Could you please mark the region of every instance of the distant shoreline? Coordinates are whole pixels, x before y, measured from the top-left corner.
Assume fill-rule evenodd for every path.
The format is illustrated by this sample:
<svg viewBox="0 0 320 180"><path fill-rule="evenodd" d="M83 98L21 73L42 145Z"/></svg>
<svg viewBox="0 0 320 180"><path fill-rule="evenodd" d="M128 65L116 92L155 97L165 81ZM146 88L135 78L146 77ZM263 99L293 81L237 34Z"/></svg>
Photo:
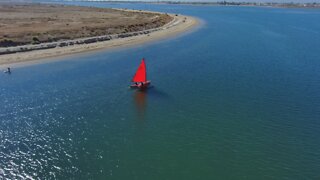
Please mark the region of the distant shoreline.
<svg viewBox="0 0 320 180"><path fill-rule="evenodd" d="M242 1L244 2L225 1L223 0L215 2L203 1L204 2L194 1L150 1L111 1L106 0L104 1L94 1L92 2L101 3L136 3L157 4L168 4L195 5L203 5L224 6L240 6L261 7L268 7L289 8L320 8L320 3L315 2L301 3L287 2L283 3L273 2L250 2ZM81 2L91 2L90 0L84 1L86 0L81 0Z"/></svg>
<svg viewBox="0 0 320 180"><path fill-rule="evenodd" d="M188 30L196 26L199 22L197 19L189 16L178 15L168 14L173 17L173 20L161 27L138 32L133 32L129 34L117 35L110 39L103 41L96 41L92 43L76 44L64 46L57 46L53 48L46 48L23 52L19 52L7 54L0 55L0 65L2 66L11 64L15 64L35 62L41 62L41 60L59 56L67 55L84 52L102 49L110 49L122 47L126 47L141 44L148 42L166 38ZM37 45L27 45L24 47L28 48L33 47ZM90 37L90 39L99 38L100 37ZM61 41L60 44L65 42ZM131 9L126 11L132 11ZM142 11L145 12L150 12L148 11ZM40 44L37 46L42 46Z"/></svg>

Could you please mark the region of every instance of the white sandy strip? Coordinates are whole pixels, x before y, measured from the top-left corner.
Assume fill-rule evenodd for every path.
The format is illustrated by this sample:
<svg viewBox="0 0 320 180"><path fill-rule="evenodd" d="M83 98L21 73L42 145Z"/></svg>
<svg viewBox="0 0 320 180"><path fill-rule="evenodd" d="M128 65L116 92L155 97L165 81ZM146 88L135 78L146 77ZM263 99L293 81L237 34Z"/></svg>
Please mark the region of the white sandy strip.
<svg viewBox="0 0 320 180"><path fill-rule="evenodd" d="M172 21L160 28L160 30L155 31L148 34L128 37L124 38L114 39L107 41L98 42L87 44L75 45L62 47L58 47L50 49L37 50L25 52L22 52L11 54L0 55L0 65L18 64L28 62L40 62L46 60L46 58L54 57L89 51L101 49L108 49L131 46L157 40L173 36L177 34L188 30L196 26L199 22L196 18L180 15L177 16L171 15L175 17Z"/></svg>

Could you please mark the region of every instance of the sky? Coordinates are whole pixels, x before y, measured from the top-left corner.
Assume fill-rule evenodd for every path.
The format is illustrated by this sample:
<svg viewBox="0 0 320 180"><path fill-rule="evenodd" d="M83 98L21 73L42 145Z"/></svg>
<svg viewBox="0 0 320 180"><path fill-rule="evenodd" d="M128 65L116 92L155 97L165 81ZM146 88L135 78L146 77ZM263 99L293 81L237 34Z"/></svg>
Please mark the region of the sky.
<svg viewBox="0 0 320 180"><path fill-rule="evenodd" d="M225 1L232 2L271 2L286 3L291 2L298 3L315 2L320 3L320 0L227 0ZM137 0L140 1L152 1L150 2L157 1L172 1L177 2L175 1L188 2L211 2L224 1L222 0ZM83 1L109 1L107 0L80 0ZM122 0L125 1L137 1L135 0ZM120 0L115 0L118 1L122 1ZM69 1L71 0L67 0Z"/></svg>
<svg viewBox="0 0 320 180"><path fill-rule="evenodd" d="M227 0L224 1L230 2L269 2L286 3L290 2L297 3L308 3L313 2L320 3L320 0ZM171 1L178 2L176 1L187 2L212 2L223 1L225 0L113 0L114 1L148 1L152 2L159 1ZM51 1L55 2L53 1L110 1L108 0L14 0L14 1L27 2L25 1L32 2ZM3 1L9 1L7 0L0 0L0 2ZM11 1L13 1L12 0L8 0Z"/></svg>

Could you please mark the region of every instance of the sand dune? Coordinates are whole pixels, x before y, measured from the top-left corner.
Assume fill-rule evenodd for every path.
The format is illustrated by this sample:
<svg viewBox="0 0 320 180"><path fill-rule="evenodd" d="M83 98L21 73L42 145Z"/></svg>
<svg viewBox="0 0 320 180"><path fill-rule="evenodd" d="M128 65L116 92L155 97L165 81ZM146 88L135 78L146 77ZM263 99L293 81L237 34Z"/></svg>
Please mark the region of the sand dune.
<svg viewBox="0 0 320 180"><path fill-rule="evenodd" d="M129 46L143 43L168 37L187 30L195 26L198 22L195 18L181 15L163 14L153 12L130 10L108 9L92 8L99 11L98 14L102 12L112 13L116 12L117 18L122 19L122 18L126 19L128 14L132 18L137 18L135 24L145 24L138 27L131 21L124 20L120 26L123 28L129 26L135 27L136 29L132 29L120 32L121 28L111 34L106 33L88 37L73 37L69 39L61 39L56 42L47 42L45 41L39 44L28 43L25 45L13 47L4 47L0 48L0 52L11 50L18 49L17 53L6 54L0 55L0 65L25 62L44 60L45 58L58 56L100 49L109 49ZM74 43L77 42L84 42L84 40L88 38L95 41L88 43ZM46 48L47 45L58 43L54 48ZM109 37L104 40L96 40L100 37ZM38 49L31 51L23 51L23 49L28 49L28 48L32 50L33 48ZM145 17L145 19L139 19L139 15ZM113 24L110 22L106 22L103 24ZM37 32L37 28L35 28L33 32ZM78 7L67 7L77 9ZM72 15L68 18L72 19ZM61 43L65 44L61 47ZM94 25L91 26L94 30ZM161 20L161 23L157 22Z"/></svg>

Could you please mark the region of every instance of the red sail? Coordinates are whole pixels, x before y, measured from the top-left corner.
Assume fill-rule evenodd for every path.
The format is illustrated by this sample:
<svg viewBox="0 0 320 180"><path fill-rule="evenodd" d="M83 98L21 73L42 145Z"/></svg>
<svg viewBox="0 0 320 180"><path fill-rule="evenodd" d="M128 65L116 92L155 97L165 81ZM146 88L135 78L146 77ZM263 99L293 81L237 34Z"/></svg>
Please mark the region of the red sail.
<svg viewBox="0 0 320 180"><path fill-rule="evenodd" d="M134 82L145 82L147 81L146 72L146 66L145 61L146 60L142 59L141 63L137 70L135 75L134 76L132 80Z"/></svg>

